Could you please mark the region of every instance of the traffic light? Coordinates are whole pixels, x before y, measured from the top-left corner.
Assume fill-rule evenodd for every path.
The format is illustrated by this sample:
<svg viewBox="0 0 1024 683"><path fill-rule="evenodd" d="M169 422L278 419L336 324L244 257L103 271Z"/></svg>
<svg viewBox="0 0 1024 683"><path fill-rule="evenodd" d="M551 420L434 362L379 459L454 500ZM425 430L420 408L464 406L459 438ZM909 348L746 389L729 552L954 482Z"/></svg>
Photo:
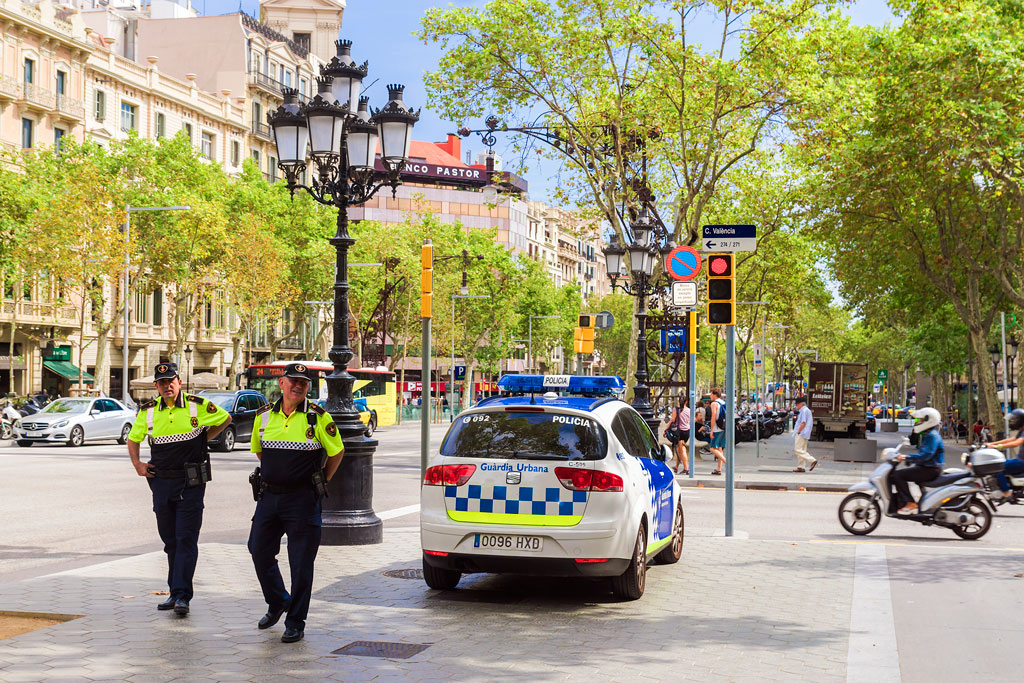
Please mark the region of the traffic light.
<svg viewBox="0 0 1024 683"><path fill-rule="evenodd" d="M432 285L433 255L431 240L427 239L421 247L421 318L428 319L432 317Z"/></svg>
<svg viewBox="0 0 1024 683"><path fill-rule="evenodd" d="M712 254L707 258L708 278L708 296L707 323L713 325L735 325L735 281L734 254Z"/></svg>
<svg viewBox="0 0 1024 683"><path fill-rule="evenodd" d="M580 314L578 318L578 325L575 329L574 338L574 352L584 354L594 354L594 348L596 315L590 314Z"/></svg>

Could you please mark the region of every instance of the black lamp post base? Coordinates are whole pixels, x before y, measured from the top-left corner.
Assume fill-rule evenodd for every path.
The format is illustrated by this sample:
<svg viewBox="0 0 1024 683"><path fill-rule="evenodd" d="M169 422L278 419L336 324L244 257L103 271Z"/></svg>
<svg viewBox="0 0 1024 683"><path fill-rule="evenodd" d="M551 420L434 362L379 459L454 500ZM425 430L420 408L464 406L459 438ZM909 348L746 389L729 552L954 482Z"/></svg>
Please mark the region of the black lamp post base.
<svg viewBox="0 0 1024 683"><path fill-rule="evenodd" d="M378 442L361 434L344 440L345 452L341 465L329 484L329 496L323 500L321 545L358 545L377 544L383 542L383 522L375 514L372 508L373 476L373 456Z"/></svg>

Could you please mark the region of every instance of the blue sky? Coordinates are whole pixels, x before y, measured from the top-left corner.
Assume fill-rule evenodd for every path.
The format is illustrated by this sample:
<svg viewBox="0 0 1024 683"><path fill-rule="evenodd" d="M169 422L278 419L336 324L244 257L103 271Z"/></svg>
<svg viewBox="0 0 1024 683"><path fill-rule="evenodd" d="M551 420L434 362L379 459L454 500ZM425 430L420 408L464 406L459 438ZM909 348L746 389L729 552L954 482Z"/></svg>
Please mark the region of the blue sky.
<svg viewBox="0 0 1024 683"><path fill-rule="evenodd" d="M370 60L370 76L367 83L380 79L367 93L371 98L371 105L382 106L386 100L386 83L402 83L406 85L404 100L411 106L420 107L426 103L426 95L423 84L423 73L436 65L441 51L434 44L427 45L413 36L426 9L436 6L469 6L486 4L481 0L454 0L450 2L423 0L348 0L340 36L354 41L352 53L356 61ZM848 11L854 23L882 25L894 17L884 0L858 0ZM441 120L436 114L424 109L414 135L417 140L442 141L456 128L455 123ZM230 13L241 9L258 18L258 0L193 0L195 9L210 15ZM533 169L527 176L531 190L531 198L545 199L545 187L553 174L533 163ZM477 137L463 141L463 158L468 148L474 155L486 151ZM482 122L468 122L471 127L482 127ZM498 154L502 152L499 141Z"/></svg>

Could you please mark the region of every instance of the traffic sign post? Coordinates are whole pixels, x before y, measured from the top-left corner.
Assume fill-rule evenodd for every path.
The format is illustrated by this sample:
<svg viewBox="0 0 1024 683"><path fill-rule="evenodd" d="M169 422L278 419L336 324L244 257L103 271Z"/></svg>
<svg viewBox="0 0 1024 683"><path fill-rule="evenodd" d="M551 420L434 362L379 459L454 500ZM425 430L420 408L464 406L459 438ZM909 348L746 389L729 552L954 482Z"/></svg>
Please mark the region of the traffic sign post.
<svg viewBox="0 0 1024 683"><path fill-rule="evenodd" d="M705 251L726 252L749 251L755 251L757 246L756 233L756 225L705 225L702 229L702 246Z"/></svg>
<svg viewBox="0 0 1024 683"><path fill-rule="evenodd" d="M702 264L702 258L698 251L692 247L684 245L675 248L666 256L665 268L671 277L680 281L691 281L699 275Z"/></svg>

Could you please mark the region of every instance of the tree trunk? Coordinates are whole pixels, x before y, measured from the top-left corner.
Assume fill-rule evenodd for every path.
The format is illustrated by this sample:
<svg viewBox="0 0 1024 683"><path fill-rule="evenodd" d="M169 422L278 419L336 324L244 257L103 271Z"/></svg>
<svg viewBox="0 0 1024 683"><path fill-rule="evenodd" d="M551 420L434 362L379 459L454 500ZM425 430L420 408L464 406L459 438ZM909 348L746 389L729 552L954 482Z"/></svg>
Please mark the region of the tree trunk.
<svg viewBox="0 0 1024 683"><path fill-rule="evenodd" d="M232 335L232 360L229 372L229 389L233 391L239 389L237 378L242 369L241 347L242 345L241 326L236 332L236 334Z"/></svg>
<svg viewBox="0 0 1024 683"><path fill-rule="evenodd" d="M95 388L101 391L106 395L110 395L110 369L111 365L110 356L110 328L105 325L98 330L96 339L97 351L94 375L96 380Z"/></svg>
<svg viewBox="0 0 1024 683"><path fill-rule="evenodd" d="M974 351L978 377L979 415L984 422L992 428L993 435L1003 428L996 388L995 376L987 348L986 334L980 329L970 329L971 342Z"/></svg>
<svg viewBox="0 0 1024 683"><path fill-rule="evenodd" d="M462 410L468 409L472 405L473 387L473 381L478 365L478 361L474 356L471 364L467 364L463 395L462 398Z"/></svg>

